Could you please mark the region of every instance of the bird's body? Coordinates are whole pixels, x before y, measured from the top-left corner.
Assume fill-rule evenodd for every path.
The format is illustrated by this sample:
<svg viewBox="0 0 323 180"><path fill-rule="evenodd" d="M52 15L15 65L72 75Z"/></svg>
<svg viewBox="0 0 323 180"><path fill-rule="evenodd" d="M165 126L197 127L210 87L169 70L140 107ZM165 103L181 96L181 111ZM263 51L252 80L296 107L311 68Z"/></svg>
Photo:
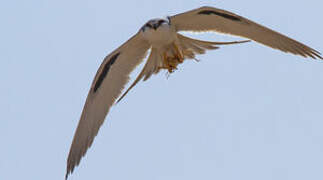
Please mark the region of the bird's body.
<svg viewBox="0 0 323 180"><path fill-rule="evenodd" d="M97 72L90 89L79 123L73 139L67 162L67 166L66 179L79 163L81 159L91 145L101 126L109 110L113 104L120 101L141 79L145 80L164 69L171 73L175 70L178 65L189 59L196 59L195 55L204 54L207 50L218 49L217 45L222 45L235 44L247 42L250 40L230 42L213 42L197 40L182 35L177 32L184 31L202 32L207 31L223 33L247 38L272 48L302 56L322 59L319 52L299 42L245 18L227 11L211 7L203 7L163 19L153 19L149 21L130 39L106 57ZM126 93L120 94L129 80L129 75L134 69L139 64L144 60L148 52L150 52L147 59L144 67L135 80L125 92Z"/></svg>
<svg viewBox="0 0 323 180"><path fill-rule="evenodd" d="M161 58L158 58L157 63L159 67L157 68L162 69L164 68L169 70L169 72L172 72L175 67L170 66L170 64L177 64L183 62L183 58L181 55L181 53L178 48L179 41L175 27L170 24L169 20L163 19L153 19L149 21L144 25L139 33L139 36L141 36L151 45L151 49L153 49L157 52L159 52L157 56L161 56ZM154 28L149 28L152 27Z"/></svg>

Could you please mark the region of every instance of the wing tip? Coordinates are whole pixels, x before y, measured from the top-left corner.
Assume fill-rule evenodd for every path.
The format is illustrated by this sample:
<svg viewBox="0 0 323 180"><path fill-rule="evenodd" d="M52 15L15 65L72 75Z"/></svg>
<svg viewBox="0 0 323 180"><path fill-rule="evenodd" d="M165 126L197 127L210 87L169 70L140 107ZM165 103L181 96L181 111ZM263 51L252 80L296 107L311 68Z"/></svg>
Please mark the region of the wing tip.
<svg viewBox="0 0 323 180"><path fill-rule="evenodd" d="M314 49L310 48L309 49L308 53L307 51L305 57L309 57L316 60L323 60L323 57L322 57L320 52Z"/></svg>
<svg viewBox="0 0 323 180"><path fill-rule="evenodd" d="M65 180L67 180L69 175L72 174L75 167L76 166L78 165L74 165L76 164L72 162L71 163L70 158L68 158L66 172L65 176Z"/></svg>

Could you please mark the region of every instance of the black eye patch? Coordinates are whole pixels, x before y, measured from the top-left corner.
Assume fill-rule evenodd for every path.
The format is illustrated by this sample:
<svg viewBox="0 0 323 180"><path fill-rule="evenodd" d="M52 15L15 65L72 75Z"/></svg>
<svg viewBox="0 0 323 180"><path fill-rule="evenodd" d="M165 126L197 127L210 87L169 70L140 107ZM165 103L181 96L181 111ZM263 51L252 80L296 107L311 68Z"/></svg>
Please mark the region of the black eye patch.
<svg viewBox="0 0 323 180"><path fill-rule="evenodd" d="M157 22L157 26L155 27L158 27L162 24L166 22L165 20L160 20Z"/></svg>
<svg viewBox="0 0 323 180"><path fill-rule="evenodd" d="M148 22L145 26L152 28L153 26L149 23Z"/></svg>
<svg viewBox="0 0 323 180"><path fill-rule="evenodd" d="M157 24L160 25L165 22L167 21L163 20L159 20Z"/></svg>

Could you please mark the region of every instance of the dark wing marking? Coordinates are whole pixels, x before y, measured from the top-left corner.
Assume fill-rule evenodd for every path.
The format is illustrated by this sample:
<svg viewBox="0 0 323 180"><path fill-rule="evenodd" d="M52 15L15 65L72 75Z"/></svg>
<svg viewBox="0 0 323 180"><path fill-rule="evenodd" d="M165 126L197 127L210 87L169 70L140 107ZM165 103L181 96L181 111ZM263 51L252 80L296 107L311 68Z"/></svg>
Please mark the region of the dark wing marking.
<svg viewBox="0 0 323 180"><path fill-rule="evenodd" d="M94 92L98 91L97 90L101 85L104 79L107 75L111 66L112 66L117 58L120 54L120 52L118 52L118 53L112 56L109 61L104 67L103 70L99 76L98 79L95 84L94 88Z"/></svg>
<svg viewBox="0 0 323 180"><path fill-rule="evenodd" d="M227 14L219 12L212 10L203 10L197 13L199 14L206 15L210 15L212 14L220 16L224 18L225 18L235 21L241 21L241 19L237 17Z"/></svg>

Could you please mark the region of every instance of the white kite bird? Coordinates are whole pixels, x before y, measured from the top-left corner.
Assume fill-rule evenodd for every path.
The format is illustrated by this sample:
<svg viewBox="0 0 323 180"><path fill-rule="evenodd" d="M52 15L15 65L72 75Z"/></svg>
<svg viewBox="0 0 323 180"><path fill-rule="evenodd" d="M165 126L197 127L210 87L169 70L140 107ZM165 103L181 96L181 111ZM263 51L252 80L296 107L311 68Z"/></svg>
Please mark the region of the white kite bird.
<svg viewBox="0 0 323 180"><path fill-rule="evenodd" d="M319 52L299 42L245 18L227 11L211 7L203 7L163 19L154 19L149 21L130 39L106 57L97 72L90 89L78 126L76 130L67 160L67 169L65 179L74 170L91 145L111 106L122 99L133 86L142 79L145 81L153 74L155 74L165 68L170 74L176 69L177 65L182 63L187 59L195 59L195 55L200 54L204 54L206 50L218 49L217 45L223 45L243 43L250 41L220 42L212 42L193 39L179 34L180 31L203 32L207 31L227 34L246 38L278 50L306 57L317 58L322 59ZM123 89L129 80L129 75L134 69L138 65L144 60L149 50L151 51L141 72L125 93L121 95Z"/></svg>

